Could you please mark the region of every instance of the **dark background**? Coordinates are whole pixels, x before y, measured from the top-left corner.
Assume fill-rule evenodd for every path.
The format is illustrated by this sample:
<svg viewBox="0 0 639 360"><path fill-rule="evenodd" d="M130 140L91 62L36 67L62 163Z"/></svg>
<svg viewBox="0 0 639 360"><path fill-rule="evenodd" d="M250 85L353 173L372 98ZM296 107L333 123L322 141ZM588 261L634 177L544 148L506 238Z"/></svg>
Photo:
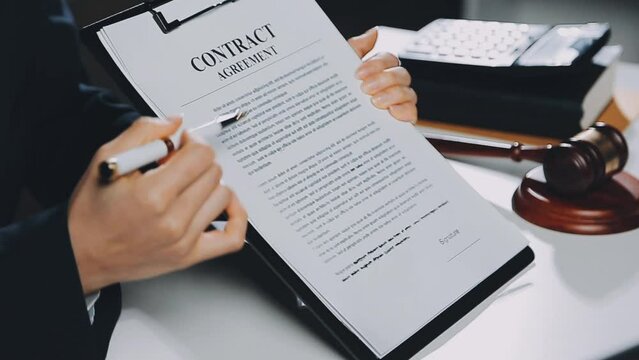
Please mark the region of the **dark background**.
<svg viewBox="0 0 639 360"><path fill-rule="evenodd" d="M359 34L376 25L384 25L417 30L434 19L441 17L464 18L534 23L574 23L594 21L611 22L613 33L611 43L624 45L623 61L639 62L639 1L634 0L441 0L316 0L346 38ZM141 2L143 0L68 0L74 11L79 26L86 25ZM84 51L85 62L93 82L112 89L116 88L109 78L91 56Z"/></svg>
<svg viewBox="0 0 639 360"><path fill-rule="evenodd" d="M462 13L462 0L395 0L391 1L369 0L318 0L318 2L344 36L348 38L362 33L376 25L383 25L417 30L429 22L440 17L460 17ZM92 23L110 15L138 4L142 0L68 0L74 12L78 25L82 27ZM125 98L101 67L87 51L83 48L83 55L88 72L93 83L114 90L119 97ZM174 0L178 1L189 1L187 0Z"/></svg>
<svg viewBox="0 0 639 360"><path fill-rule="evenodd" d="M394 0L390 1L370 0L316 0L345 36L349 37L363 32L374 25L383 25L418 29L431 20L440 17L458 17L462 15L462 0ZM142 0L68 0L74 10L79 25L85 25L137 4ZM189 1L187 0L174 0L178 1Z"/></svg>

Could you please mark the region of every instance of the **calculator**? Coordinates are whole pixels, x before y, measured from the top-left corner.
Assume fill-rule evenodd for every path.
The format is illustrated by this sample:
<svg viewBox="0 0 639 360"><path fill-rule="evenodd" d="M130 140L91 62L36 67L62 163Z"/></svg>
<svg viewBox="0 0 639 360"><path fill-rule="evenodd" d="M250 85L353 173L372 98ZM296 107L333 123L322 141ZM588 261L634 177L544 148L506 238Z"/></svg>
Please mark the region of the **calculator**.
<svg viewBox="0 0 639 360"><path fill-rule="evenodd" d="M595 23L564 25L547 25L456 19L437 19L419 30L399 55L402 60L410 62L411 69L420 68L424 70L453 69L517 75L522 76L561 73L577 69L605 45L610 36L610 26L606 23Z"/></svg>

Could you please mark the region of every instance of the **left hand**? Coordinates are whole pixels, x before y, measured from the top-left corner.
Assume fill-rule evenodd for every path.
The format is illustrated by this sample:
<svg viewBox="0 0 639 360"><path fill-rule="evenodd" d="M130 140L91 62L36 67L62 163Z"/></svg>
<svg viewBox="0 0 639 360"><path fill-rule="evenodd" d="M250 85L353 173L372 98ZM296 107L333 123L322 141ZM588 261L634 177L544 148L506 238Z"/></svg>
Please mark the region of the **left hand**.
<svg viewBox="0 0 639 360"><path fill-rule="evenodd" d="M411 77L407 70L400 66L400 61L396 56L390 53L385 52L376 54L363 63L356 72L356 77L362 81L361 87L363 92L371 96L373 105L380 109L388 110L392 116L398 120L416 123L417 119L417 96L414 90L410 87ZM377 28L373 28L362 35L349 39L348 42L361 59L374 48L378 34Z"/></svg>

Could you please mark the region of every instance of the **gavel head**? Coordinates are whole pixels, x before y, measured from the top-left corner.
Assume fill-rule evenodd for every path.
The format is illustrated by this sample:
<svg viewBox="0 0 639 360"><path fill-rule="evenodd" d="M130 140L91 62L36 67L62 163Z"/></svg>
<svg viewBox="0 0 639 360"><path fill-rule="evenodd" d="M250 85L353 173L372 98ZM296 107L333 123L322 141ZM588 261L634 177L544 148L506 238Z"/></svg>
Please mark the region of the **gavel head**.
<svg viewBox="0 0 639 360"><path fill-rule="evenodd" d="M550 188L559 194L566 195L576 195L594 188L608 180L613 175L623 170L628 158L628 146L621 132L610 126L599 122L557 146L553 146L547 153L543 163L543 167L546 181Z"/></svg>

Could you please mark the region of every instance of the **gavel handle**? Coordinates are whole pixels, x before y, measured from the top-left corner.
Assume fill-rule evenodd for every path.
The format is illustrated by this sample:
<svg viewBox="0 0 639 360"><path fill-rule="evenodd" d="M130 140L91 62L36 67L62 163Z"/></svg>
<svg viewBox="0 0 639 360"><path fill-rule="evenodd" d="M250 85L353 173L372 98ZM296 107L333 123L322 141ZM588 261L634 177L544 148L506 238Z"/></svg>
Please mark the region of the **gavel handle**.
<svg viewBox="0 0 639 360"><path fill-rule="evenodd" d="M453 136L428 133L423 135L438 151L444 155L473 156L509 158L517 162L524 160L528 160L539 163L543 162L543 160L548 150L552 148L552 145L540 146L531 146L523 145L518 142L513 142L512 144L490 141Z"/></svg>

